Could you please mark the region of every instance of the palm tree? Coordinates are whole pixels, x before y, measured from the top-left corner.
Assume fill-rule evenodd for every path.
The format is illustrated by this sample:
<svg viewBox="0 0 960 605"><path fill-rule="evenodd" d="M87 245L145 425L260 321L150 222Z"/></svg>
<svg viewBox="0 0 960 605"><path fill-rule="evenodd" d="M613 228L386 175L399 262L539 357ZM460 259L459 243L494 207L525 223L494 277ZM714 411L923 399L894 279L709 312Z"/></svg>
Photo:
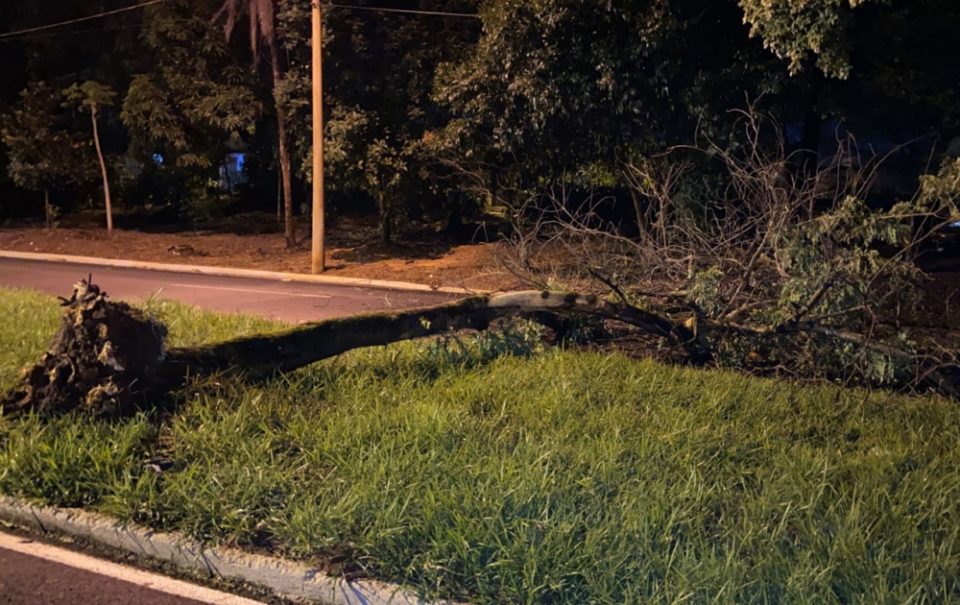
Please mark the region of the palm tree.
<svg viewBox="0 0 960 605"><path fill-rule="evenodd" d="M214 17L215 21L223 20L226 37L231 37L239 19L246 14L249 18L249 36L254 65L258 64L261 40L265 45L270 59L272 83L277 120L278 142L278 161L281 174L283 194L285 236L287 247L293 247L296 243L296 233L293 214L291 163L289 152L285 118L280 98L284 76L280 63L275 24L275 0L225 0Z"/></svg>

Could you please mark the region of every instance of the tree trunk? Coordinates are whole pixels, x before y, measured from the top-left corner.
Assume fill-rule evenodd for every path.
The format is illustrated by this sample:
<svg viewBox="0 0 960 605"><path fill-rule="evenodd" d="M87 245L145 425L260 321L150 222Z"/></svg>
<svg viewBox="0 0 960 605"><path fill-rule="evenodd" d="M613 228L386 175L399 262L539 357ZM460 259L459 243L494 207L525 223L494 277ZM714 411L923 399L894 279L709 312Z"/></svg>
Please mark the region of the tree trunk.
<svg viewBox="0 0 960 605"><path fill-rule="evenodd" d="M819 106L822 93L826 85L826 79L819 70L811 70L806 79L808 88L805 96L802 138L797 147L801 153L802 163L801 167L807 176L815 174L819 166L819 153L821 142L821 128L823 122Z"/></svg>
<svg viewBox="0 0 960 605"><path fill-rule="evenodd" d="M382 188L378 193L378 206L380 233L382 243L386 245L392 243L393 236L392 232L390 210L387 204L386 195Z"/></svg>
<svg viewBox="0 0 960 605"><path fill-rule="evenodd" d="M281 333L243 338L207 346L170 350L158 373L166 384L176 384L188 376L200 376L237 368L245 375L260 378L294 370L357 348L376 346L463 329L484 330L495 319L531 315L543 312L566 315L588 315L617 320L630 324L679 344L691 342L692 336L687 329L662 318L633 307L578 294L534 291L524 291L490 296L478 296L436 306L400 312L381 312L319 322L293 328Z"/></svg>
<svg viewBox="0 0 960 605"><path fill-rule="evenodd" d="M50 201L49 198L49 190L45 189L44 192L44 209L45 221L46 229L51 229L53 221L52 221Z"/></svg>
<svg viewBox="0 0 960 605"><path fill-rule="evenodd" d="M271 61L272 82L277 120L278 148L278 161L282 181L284 208L284 227L286 246L292 249L296 244L296 226L294 221L293 196L291 166L286 125L286 120L280 100L279 92L283 84L283 75L280 65L275 36L269 38L268 44Z"/></svg>
<svg viewBox="0 0 960 605"><path fill-rule="evenodd" d="M91 107L91 115L94 141L103 180L103 185L108 236L112 236L113 228L112 210L110 189L107 169L99 138L97 121L98 115L97 106Z"/></svg>
<svg viewBox="0 0 960 605"><path fill-rule="evenodd" d="M459 196L452 192L448 192L446 196L449 210L444 231L449 234L457 236L463 231L464 224L463 211L463 203Z"/></svg>
<svg viewBox="0 0 960 605"><path fill-rule="evenodd" d="M228 162L226 158L224 158L221 168L223 169L224 179L226 186L228 195L234 193L232 181L230 177L230 167Z"/></svg>
<svg viewBox="0 0 960 605"><path fill-rule="evenodd" d="M282 226L284 217L283 208L284 208L283 201L283 178L281 173L278 169L277 179L276 214L277 224Z"/></svg>

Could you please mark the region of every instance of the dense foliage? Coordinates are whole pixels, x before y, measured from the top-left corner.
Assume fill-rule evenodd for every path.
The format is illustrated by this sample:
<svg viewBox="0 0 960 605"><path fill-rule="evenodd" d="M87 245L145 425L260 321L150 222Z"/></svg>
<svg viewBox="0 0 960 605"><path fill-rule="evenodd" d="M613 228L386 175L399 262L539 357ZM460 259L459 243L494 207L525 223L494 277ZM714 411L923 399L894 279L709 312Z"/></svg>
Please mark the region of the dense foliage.
<svg viewBox="0 0 960 605"><path fill-rule="evenodd" d="M560 184L582 191L601 189L629 201L623 164L670 146L690 143L707 134L716 142L731 134L733 119L727 112L751 101L780 120L790 146L830 150L830 133L839 127L856 133L866 147L884 152L901 144L886 180L891 189L910 190L932 154L941 155L960 132L955 66L960 10L951 0L794 2L677 0L382 0L357 0L361 7L437 10L467 17L415 15L325 7L325 96L328 179L335 211L373 211L386 241L413 219L458 221L492 203L515 207L535 192ZM292 0L233 2L171 0L143 10L115 15L95 23L13 38L0 47L11 75L0 91L0 111L7 115L3 152L9 178L23 193L5 195L3 214L42 208L39 191L55 190L54 203L69 207L100 197L74 142L87 139L82 122L64 118L49 96L78 82L97 81L119 93L117 105L102 110L104 149L119 208L174 207L187 217L208 216L237 205L267 211L276 205L278 172L285 172L282 198L289 214L306 205L310 175L309 3ZM7 2L4 21L12 30L115 8L118 2ZM243 188L224 182L226 154L245 153ZM64 162L48 162L44 149L64 148ZM251 34L223 37L222 25Z"/></svg>

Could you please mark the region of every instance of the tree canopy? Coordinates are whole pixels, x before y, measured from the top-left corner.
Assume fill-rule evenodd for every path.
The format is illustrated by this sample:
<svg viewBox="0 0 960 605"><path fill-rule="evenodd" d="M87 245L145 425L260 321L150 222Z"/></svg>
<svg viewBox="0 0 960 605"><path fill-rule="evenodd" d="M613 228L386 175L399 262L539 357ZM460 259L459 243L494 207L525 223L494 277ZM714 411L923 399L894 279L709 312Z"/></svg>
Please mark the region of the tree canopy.
<svg viewBox="0 0 960 605"><path fill-rule="evenodd" d="M729 111L750 103L777 118L791 147L818 150L838 130L855 134L866 146L881 153L906 145L891 166L900 181L912 181L960 135L956 66L960 9L952 0L844 0L784 2L753 0L357 0L367 11L325 6L325 91L328 180L335 212L366 208L376 213L386 240L410 221L458 216L491 203L517 203L534 191L561 183L582 191L600 188L617 195L625 189L624 163L672 147L728 139L734 120ZM169 2L106 18L89 27L71 26L42 35L14 37L0 48L13 63L0 100L5 119L3 155L13 185L34 192L45 178L79 202L93 197L88 178L69 161L50 162L44 148L68 148L83 137L83 123L65 118L40 97L92 80L117 91L117 105L102 110L104 149L118 175L118 204L127 207L170 205L188 209L217 197L253 210L276 208L279 173L288 215L295 212L310 180L310 108L309 3L289 0ZM117 7L115 3L41 0L6 3L3 9L12 30ZM246 164L248 187L224 193L215 186L226 154L239 148L251 158ZM377 9L413 9L458 14L464 17L383 12ZM222 36L243 24L248 36Z"/></svg>

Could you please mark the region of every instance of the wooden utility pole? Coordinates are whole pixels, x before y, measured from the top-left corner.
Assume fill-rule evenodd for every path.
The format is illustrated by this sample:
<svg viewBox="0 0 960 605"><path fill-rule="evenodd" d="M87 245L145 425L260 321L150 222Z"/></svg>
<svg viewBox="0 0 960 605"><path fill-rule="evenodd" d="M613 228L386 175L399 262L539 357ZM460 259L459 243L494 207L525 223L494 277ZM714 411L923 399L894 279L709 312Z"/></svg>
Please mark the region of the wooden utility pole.
<svg viewBox="0 0 960 605"><path fill-rule="evenodd" d="M323 88L322 71L322 17L320 0L312 0L312 34L313 126L312 229L312 273L317 274L325 271L324 168Z"/></svg>

